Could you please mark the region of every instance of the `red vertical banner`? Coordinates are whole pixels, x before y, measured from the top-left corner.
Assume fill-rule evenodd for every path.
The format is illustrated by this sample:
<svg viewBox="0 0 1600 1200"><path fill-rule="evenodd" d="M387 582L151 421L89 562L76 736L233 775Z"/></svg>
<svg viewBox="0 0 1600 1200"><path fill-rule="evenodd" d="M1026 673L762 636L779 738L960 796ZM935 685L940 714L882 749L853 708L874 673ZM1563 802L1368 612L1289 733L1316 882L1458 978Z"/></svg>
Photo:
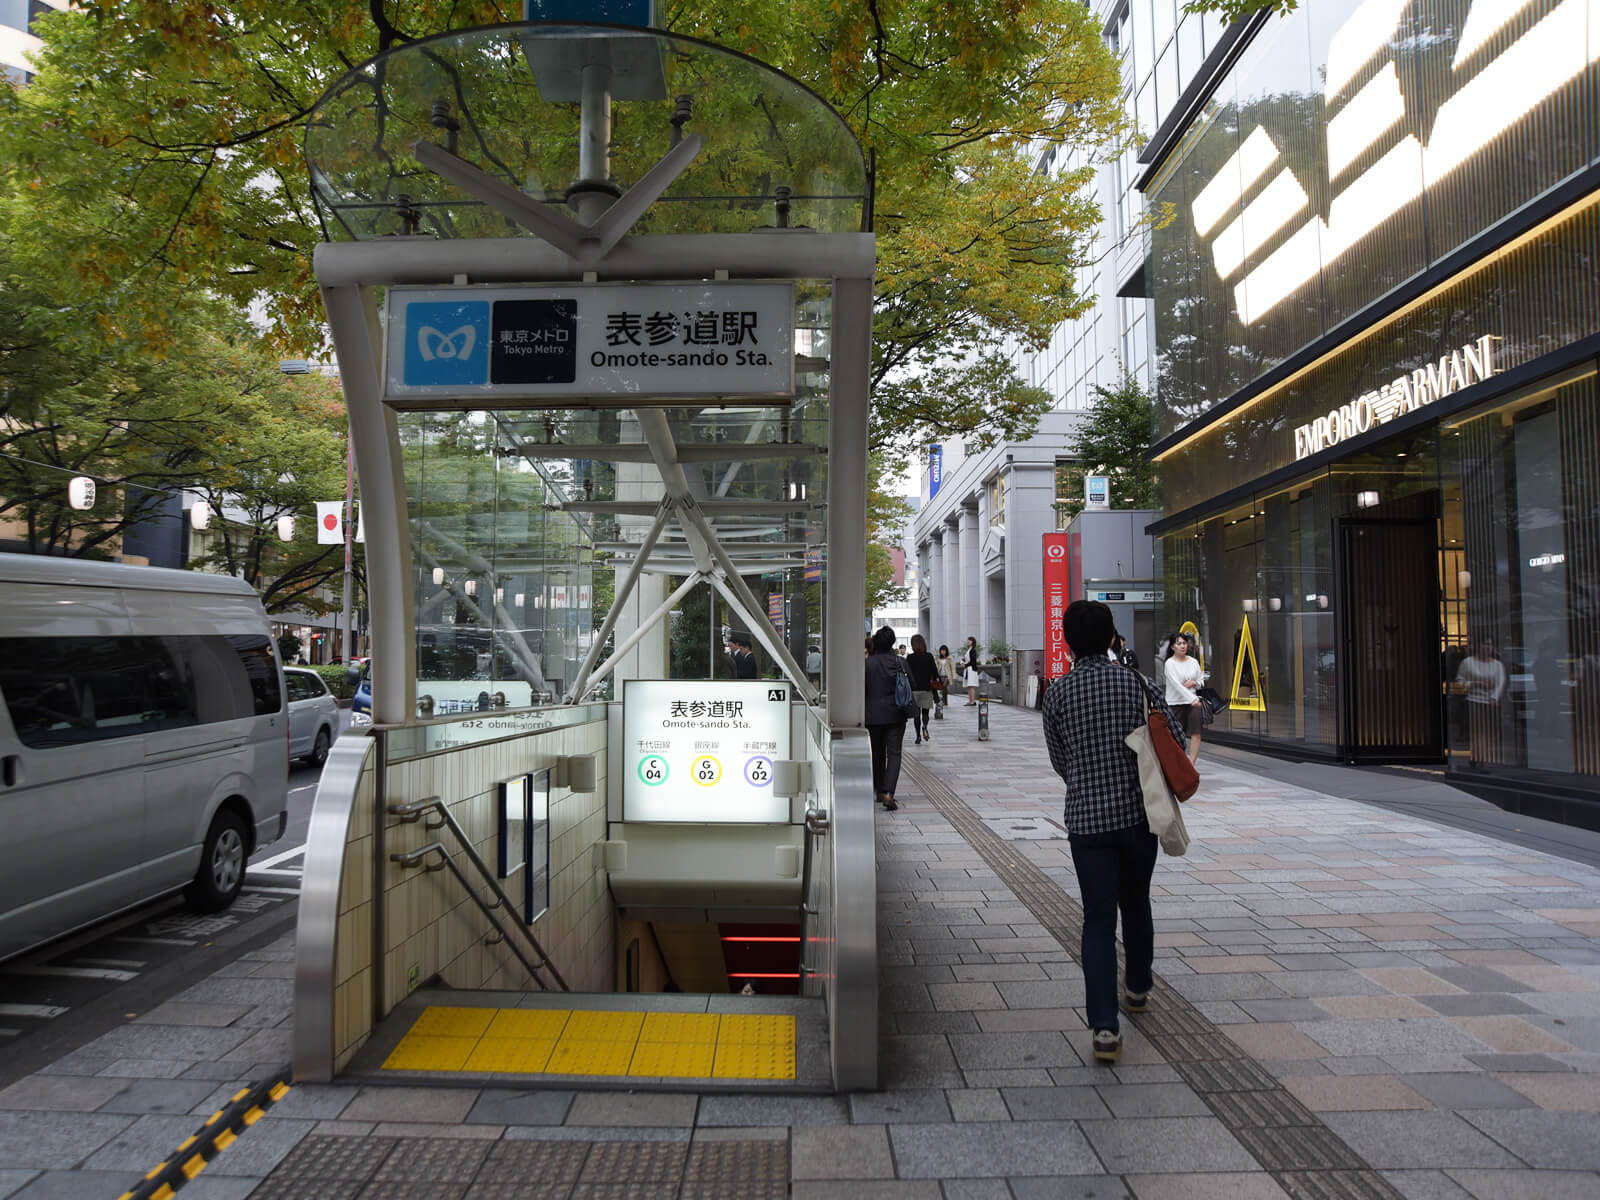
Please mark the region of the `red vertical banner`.
<svg viewBox="0 0 1600 1200"><path fill-rule="evenodd" d="M1044 655L1043 674L1046 682L1063 676L1070 670L1070 658L1062 630L1062 616L1071 598L1069 535L1063 532L1044 533L1042 540L1043 569Z"/></svg>

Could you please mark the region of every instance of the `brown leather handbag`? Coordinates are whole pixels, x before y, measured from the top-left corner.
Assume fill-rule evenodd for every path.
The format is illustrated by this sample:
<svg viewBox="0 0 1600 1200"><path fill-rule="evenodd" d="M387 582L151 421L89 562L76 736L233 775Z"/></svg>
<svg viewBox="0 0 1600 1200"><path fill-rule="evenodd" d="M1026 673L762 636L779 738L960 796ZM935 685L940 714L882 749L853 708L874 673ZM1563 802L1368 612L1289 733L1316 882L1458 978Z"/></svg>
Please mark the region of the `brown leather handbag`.
<svg viewBox="0 0 1600 1200"><path fill-rule="evenodd" d="M1148 707L1148 723L1150 738L1168 786L1178 801L1186 801L1198 790L1199 778L1195 765L1173 735L1166 716L1151 703ZM1146 685L1148 702L1150 686Z"/></svg>

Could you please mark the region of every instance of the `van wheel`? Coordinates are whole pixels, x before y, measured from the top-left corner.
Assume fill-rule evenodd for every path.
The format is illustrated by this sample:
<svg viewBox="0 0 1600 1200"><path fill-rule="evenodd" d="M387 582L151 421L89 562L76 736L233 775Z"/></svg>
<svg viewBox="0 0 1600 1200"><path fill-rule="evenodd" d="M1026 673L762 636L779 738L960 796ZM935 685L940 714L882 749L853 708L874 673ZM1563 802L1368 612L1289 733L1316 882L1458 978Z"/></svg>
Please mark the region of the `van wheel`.
<svg viewBox="0 0 1600 1200"><path fill-rule="evenodd" d="M243 885L246 860L246 831L243 823L233 811L223 808L216 813L204 843L200 868L185 893L190 906L201 912L215 912L228 907L235 900Z"/></svg>
<svg viewBox="0 0 1600 1200"><path fill-rule="evenodd" d="M324 727L318 731L312 751L305 760L310 766L319 768L323 766L328 757L331 741L330 732Z"/></svg>

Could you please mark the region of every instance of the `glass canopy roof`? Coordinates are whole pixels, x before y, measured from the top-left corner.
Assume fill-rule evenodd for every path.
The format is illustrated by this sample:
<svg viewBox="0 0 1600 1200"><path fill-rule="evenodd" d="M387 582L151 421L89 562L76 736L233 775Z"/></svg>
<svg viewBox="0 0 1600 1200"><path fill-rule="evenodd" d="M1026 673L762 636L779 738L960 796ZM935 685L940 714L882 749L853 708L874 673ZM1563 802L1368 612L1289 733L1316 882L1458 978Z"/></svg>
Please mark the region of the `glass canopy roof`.
<svg viewBox="0 0 1600 1200"><path fill-rule="evenodd" d="M868 230L870 180L859 144L838 114L805 86L759 62L719 47L664 32L586 25L513 24L462 30L399 46L354 70L331 89L310 117L305 144L314 198L329 240L362 240L412 232L439 238L532 237L532 233L420 164L411 149L418 140L434 142L535 199L561 204L580 171L580 76L585 66L602 65L610 71L611 182L625 191L685 135L699 134L707 144L633 229L636 234L734 233L774 224L779 188L788 188L789 224L831 233Z"/></svg>

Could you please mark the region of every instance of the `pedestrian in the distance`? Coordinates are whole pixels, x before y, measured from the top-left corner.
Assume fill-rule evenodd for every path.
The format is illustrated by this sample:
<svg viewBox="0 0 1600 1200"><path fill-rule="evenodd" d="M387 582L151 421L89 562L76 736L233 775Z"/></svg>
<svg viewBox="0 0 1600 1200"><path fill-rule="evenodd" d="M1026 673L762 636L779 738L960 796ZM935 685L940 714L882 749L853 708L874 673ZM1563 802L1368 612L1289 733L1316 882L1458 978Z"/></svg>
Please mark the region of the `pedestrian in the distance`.
<svg viewBox="0 0 1600 1200"><path fill-rule="evenodd" d="M936 691L936 718L943 719L943 710L948 706L950 689L959 686L958 669L957 662L952 656L947 645L940 644L937 661L942 686Z"/></svg>
<svg viewBox="0 0 1600 1200"><path fill-rule="evenodd" d="M895 678L906 670L904 662L895 652L895 630L885 625L869 640L874 650L865 662L865 724L869 733L875 799L891 812L898 808L894 795L901 766L903 739L907 718L900 710L895 698Z"/></svg>
<svg viewBox="0 0 1600 1200"><path fill-rule="evenodd" d="M1157 691L1139 673L1125 670L1105 657L1114 632L1111 609L1097 601L1073 601L1062 616L1063 633L1073 655L1074 670L1050 684L1043 703L1043 730L1052 766L1066 784L1064 818L1084 911L1081 946L1087 1015L1096 1060L1114 1063L1122 1048L1116 974L1116 928L1120 911L1125 954L1124 1005L1129 1012L1146 1012L1153 983L1154 932L1149 889L1159 844L1146 819L1137 758L1124 739L1154 711L1164 715L1180 745L1185 741L1182 726Z"/></svg>
<svg viewBox="0 0 1600 1200"><path fill-rule="evenodd" d="M1190 653L1194 648L1188 635L1179 633L1172 640L1170 653L1164 665L1165 699L1184 725L1189 741L1189 756L1192 762L1196 760L1200 749L1204 710L1196 694L1204 681L1204 673L1199 663Z"/></svg>
<svg viewBox="0 0 1600 1200"><path fill-rule="evenodd" d="M967 706L976 706L977 694L981 679L981 674L978 668L979 652L975 636L968 636L965 650L964 667L965 684L968 692Z"/></svg>
<svg viewBox="0 0 1600 1200"><path fill-rule="evenodd" d="M919 716L913 720L916 735L916 745L931 739L928 726L935 701L935 682L938 670L937 660L928 652L926 641L920 633L911 638L911 653L905 657L905 665L911 676L914 699L919 709Z"/></svg>

